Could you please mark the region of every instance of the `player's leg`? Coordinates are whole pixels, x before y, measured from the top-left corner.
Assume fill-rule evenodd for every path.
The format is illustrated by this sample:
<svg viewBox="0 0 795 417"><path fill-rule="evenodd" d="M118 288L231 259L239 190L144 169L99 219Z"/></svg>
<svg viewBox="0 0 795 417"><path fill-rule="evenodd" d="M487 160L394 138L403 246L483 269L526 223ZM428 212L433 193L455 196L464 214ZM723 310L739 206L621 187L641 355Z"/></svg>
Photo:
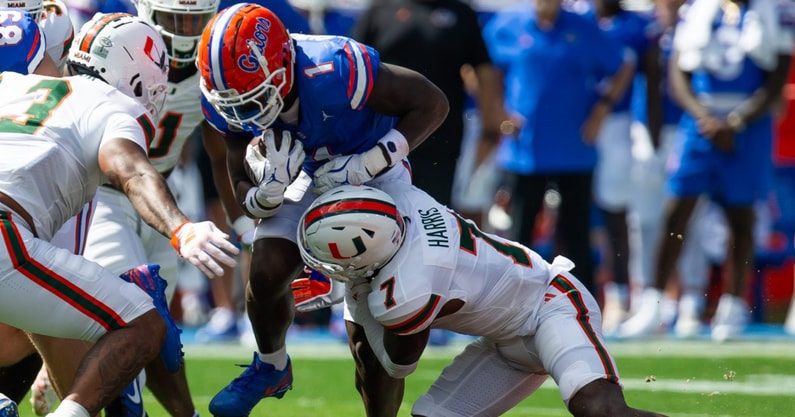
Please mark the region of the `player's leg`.
<svg viewBox="0 0 795 417"><path fill-rule="evenodd" d="M468 345L442 372L426 393L419 397L412 409L412 416L461 416L502 415L537 390L548 377L537 358L526 355L527 350L519 348L526 354L520 354L521 358L513 357L509 352L508 357L502 355L503 349L514 350L512 346L496 344L486 339L481 338Z"/></svg>
<svg viewBox="0 0 795 417"><path fill-rule="evenodd" d="M140 265L157 262L149 262L146 250L139 234L140 230L148 228L124 194L107 186L100 186L94 199L94 212L89 233L87 234L84 252L86 258L98 263L115 275L120 275ZM129 415L143 416L145 412L143 403L138 394L138 387L131 385L114 401L106 412L107 417L121 417ZM169 285L166 290L173 294L173 285ZM173 250L165 252L176 256ZM162 363L162 360L152 361ZM168 277L166 273L161 277ZM87 347L81 349L86 352ZM166 239L158 234L161 239Z"/></svg>
<svg viewBox="0 0 795 417"><path fill-rule="evenodd" d="M193 402L187 380L185 365L176 373L169 372L162 360L156 360L146 366L146 386L163 406L172 417L191 417L197 413L196 408ZM172 301L178 275L178 259L168 240L149 226L143 226L140 233L140 237L147 253L148 263L160 265L159 275L169 282L165 292L169 306Z"/></svg>
<svg viewBox="0 0 795 417"><path fill-rule="evenodd" d="M405 380L390 377L379 361L367 340L363 327L350 321L345 321L348 334L348 342L355 364L355 385L362 398L367 417L393 417L397 415L403 398Z"/></svg>
<svg viewBox="0 0 795 417"><path fill-rule="evenodd" d="M15 244L7 247L16 262L4 262L0 267L5 278L0 284L6 295L0 304L0 315L6 323L33 333L68 338L80 338L97 342L83 359L75 378L59 408L82 407L91 415L98 412L116 396L140 371L144 365L156 357L165 338L166 328L163 318L152 306L152 298L132 284L126 283L95 264L33 237L27 230L14 228L12 222L6 222L4 232ZM36 303L31 303L29 298L19 294L35 294ZM40 308L45 304L52 308Z"/></svg>
<svg viewBox="0 0 795 417"><path fill-rule="evenodd" d="M629 306L629 261L631 256L629 236L628 215L632 193L632 169L634 163L631 150L632 144L630 133L631 117L626 111L609 115L604 121L597 140L598 161L594 174L593 188L594 201L601 210L603 215L607 237L612 280L604 285L604 299L603 308L605 333L614 331L627 314Z"/></svg>
<svg viewBox="0 0 795 417"><path fill-rule="evenodd" d="M573 416L602 416L606 417L653 416L657 414L630 408L626 403L619 380L619 373L614 359L607 349L601 331L601 314L598 304L582 283L569 273L561 273L553 279L547 290L548 295L553 296L544 302L538 313L538 327L535 334L526 341L527 355L536 354L546 370L556 381L562 398ZM521 357L515 354L511 357Z"/></svg>
<svg viewBox="0 0 795 417"><path fill-rule="evenodd" d="M302 172L286 191L282 207L274 216L261 220L256 228L248 281L245 292L247 313L253 329L258 348L251 363L242 374L223 389L211 400L209 408L214 415L227 417L247 415L260 400L267 397L281 398L292 386L291 364L286 348L286 337L287 331L295 316L294 300L291 285L292 280L298 277L304 266L295 239L298 221L306 208L311 204L316 196L308 190L312 178Z"/></svg>

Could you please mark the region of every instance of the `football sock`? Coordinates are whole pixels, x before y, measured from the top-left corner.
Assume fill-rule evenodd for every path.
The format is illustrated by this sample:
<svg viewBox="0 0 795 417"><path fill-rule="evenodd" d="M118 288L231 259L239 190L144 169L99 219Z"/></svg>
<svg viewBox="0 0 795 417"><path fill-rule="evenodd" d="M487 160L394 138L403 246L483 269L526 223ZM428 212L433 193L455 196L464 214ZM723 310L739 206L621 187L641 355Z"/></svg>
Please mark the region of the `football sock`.
<svg viewBox="0 0 795 417"><path fill-rule="evenodd" d="M258 352L258 356L261 361L269 364L273 365L276 370L279 371L283 370L286 367L287 363L286 345L279 349L274 352L270 353L264 353Z"/></svg>

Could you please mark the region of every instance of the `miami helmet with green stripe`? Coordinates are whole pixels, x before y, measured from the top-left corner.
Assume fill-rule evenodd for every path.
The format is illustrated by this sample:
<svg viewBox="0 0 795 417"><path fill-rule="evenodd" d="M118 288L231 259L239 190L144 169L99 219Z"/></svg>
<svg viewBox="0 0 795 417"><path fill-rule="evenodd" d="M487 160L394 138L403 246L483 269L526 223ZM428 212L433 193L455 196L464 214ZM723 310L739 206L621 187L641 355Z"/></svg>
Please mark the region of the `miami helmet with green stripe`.
<svg viewBox="0 0 795 417"><path fill-rule="evenodd" d="M67 57L66 66L70 75L82 74L94 77L102 80L143 104L157 121L167 95L167 80L169 67L165 44L159 33L154 28L139 17L125 13L117 13L103 14L99 13L83 25L73 41Z"/></svg>
<svg viewBox="0 0 795 417"><path fill-rule="evenodd" d="M309 267L329 277L343 282L372 276L392 259L402 245L405 235L404 223L393 199L385 192L368 186L356 185L344 185L330 190L319 196L302 215L297 232L297 241L302 258Z"/></svg>

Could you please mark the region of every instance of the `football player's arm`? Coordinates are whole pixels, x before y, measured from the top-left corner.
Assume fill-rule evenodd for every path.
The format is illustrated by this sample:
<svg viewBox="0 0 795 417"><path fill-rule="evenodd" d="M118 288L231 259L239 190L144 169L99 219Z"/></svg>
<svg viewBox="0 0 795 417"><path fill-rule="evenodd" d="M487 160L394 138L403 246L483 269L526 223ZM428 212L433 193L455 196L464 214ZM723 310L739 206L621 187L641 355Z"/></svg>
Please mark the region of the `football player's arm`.
<svg viewBox="0 0 795 417"><path fill-rule="evenodd" d="M113 186L126 194L133 206L145 222L163 235L171 238L172 244L179 254L197 267L210 277L223 274L223 265L232 268L237 264L229 254L236 255L239 250L227 240L228 236L210 222L192 223L178 207L175 199L162 175L152 166L144 150L134 141L122 138L106 139L100 148L98 158L99 167Z"/></svg>
<svg viewBox="0 0 795 417"><path fill-rule="evenodd" d="M224 138L226 153L226 162L232 189L239 207L251 217L256 217L246 205L246 197L250 190L258 186L254 184L249 177L245 167L245 158L248 141L241 138Z"/></svg>
<svg viewBox="0 0 795 417"><path fill-rule="evenodd" d="M441 124L445 119L449 110L449 104L445 95L439 88L422 75L410 69L390 64L380 63L378 70L378 74L367 103L368 108L379 113L399 117L395 128L405 137L410 149L414 149L430 136Z"/></svg>
<svg viewBox="0 0 795 417"><path fill-rule="evenodd" d="M250 240L253 236L254 223L253 219L249 218L237 202L227 166L226 147L224 140L218 131L205 121L202 125L203 144L210 161L213 181L228 220L237 235L238 240L245 245L250 245Z"/></svg>

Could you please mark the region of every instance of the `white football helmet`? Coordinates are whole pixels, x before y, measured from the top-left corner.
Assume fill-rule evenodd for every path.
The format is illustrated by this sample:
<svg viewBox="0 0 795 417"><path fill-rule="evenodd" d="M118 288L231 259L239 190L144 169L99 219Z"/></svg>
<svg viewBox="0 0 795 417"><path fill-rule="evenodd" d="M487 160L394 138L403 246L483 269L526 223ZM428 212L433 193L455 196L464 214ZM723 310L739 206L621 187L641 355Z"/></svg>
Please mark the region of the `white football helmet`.
<svg viewBox="0 0 795 417"><path fill-rule="evenodd" d="M405 235L404 223L393 199L383 191L367 186L344 185L327 191L316 199L301 217L297 233L297 241L302 258L308 266L329 277L343 282L360 278L370 277L391 260L402 245Z"/></svg>
<svg viewBox="0 0 795 417"><path fill-rule="evenodd" d="M0 0L0 8L13 8L22 9L26 11L32 15L37 24L41 19L43 11L43 0Z"/></svg>
<svg viewBox="0 0 795 417"><path fill-rule="evenodd" d="M180 67L193 64L196 57L198 44L205 26L218 11L220 0L134 0L139 16L156 28L166 42L169 57L173 66Z"/></svg>
<svg viewBox="0 0 795 417"><path fill-rule="evenodd" d="M156 120L163 107L167 94L168 59L166 55L164 42L158 32L151 26L140 18L126 13L117 13L105 14L97 13L92 19L85 23L75 37L68 54L66 65L70 75L85 74L102 80L143 104Z"/></svg>

